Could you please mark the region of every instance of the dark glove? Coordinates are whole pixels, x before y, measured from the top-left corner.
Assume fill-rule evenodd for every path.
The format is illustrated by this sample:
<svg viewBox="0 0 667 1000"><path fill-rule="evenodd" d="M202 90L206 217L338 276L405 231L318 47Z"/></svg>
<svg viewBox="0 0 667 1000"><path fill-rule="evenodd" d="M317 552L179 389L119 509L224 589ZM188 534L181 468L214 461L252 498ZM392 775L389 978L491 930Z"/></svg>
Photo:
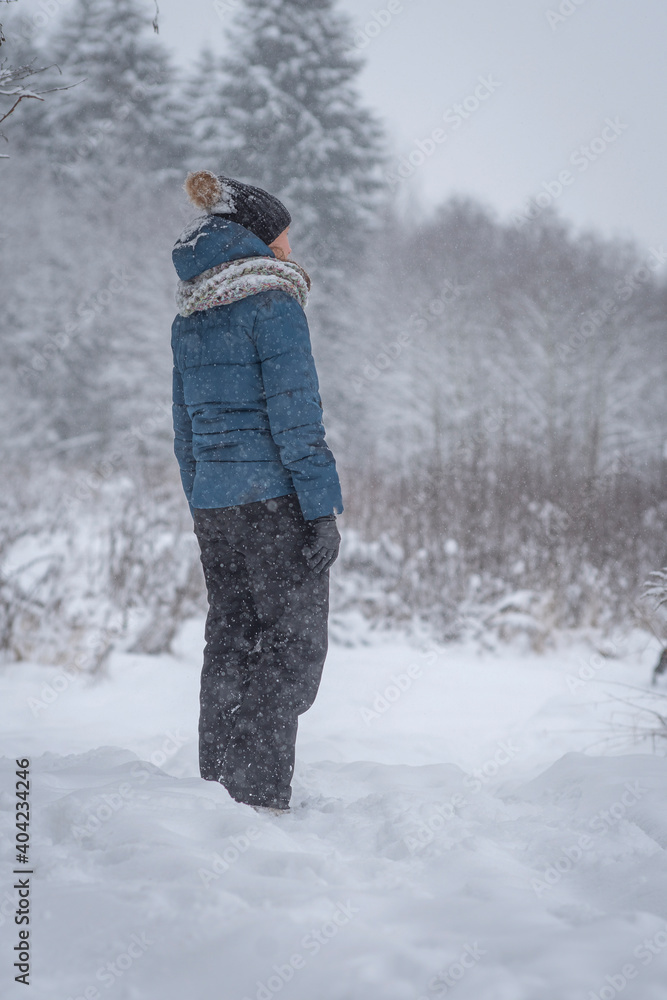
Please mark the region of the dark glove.
<svg viewBox="0 0 667 1000"><path fill-rule="evenodd" d="M316 572L323 572L331 566L338 555L341 537L336 524L336 516L332 514L306 522L310 526L311 536L309 544L302 549L304 555L310 569Z"/></svg>

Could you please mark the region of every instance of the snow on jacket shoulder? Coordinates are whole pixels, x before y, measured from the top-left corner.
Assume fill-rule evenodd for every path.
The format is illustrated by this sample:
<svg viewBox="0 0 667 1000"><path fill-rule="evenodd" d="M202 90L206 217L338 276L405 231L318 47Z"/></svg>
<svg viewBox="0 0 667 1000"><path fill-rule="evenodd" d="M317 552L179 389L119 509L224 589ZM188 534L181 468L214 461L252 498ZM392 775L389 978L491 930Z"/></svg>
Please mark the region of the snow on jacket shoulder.
<svg viewBox="0 0 667 1000"><path fill-rule="evenodd" d="M344 510L334 457L326 444L319 387L306 317L299 303L287 291L269 290L183 317L178 314L172 326L174 450L180 466L182 485L191 508L227 507L296 492L305 520ZM252 256L273 256L272 251L248 230L215 215L201 220L199 228L184 234L173 249L173 260L182 281L222 262Z"/></svg>

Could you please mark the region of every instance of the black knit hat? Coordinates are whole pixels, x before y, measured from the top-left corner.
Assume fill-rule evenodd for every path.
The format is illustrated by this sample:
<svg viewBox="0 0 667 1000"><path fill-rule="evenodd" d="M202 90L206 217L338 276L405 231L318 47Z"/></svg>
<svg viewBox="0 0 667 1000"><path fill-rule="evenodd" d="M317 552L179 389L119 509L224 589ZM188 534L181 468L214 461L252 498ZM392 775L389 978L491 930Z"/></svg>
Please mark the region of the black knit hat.
<svg viewBox="0 0 667 1000"><path fill-rule="evenodd" d="M291 223L290 213L278 199L264 190L221 175L217 176L208 170L203 170L188 174L184 187L192 203L211 214L222 215L251 231L269 246Z"/></svg>

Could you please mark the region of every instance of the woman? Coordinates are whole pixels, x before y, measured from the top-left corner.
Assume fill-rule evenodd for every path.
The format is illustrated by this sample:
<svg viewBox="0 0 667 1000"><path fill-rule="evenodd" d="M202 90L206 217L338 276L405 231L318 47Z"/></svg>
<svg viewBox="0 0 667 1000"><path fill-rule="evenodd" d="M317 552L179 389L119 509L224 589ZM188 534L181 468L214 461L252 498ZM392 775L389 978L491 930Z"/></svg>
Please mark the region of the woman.
<svg viewBox="0 0 667 1000"><path fill-rule="evenodd" d="M312 705L318 689L328 644L329 568L337 556L340 540L335 517L344 510L334 457L326 444L319 387L304 310L311 282L305 271L288 259L290 214L280 201L262 190L205 170L189 174L184 186L192 203L205 212L179 238L171 255L180 281L177 296L179 313L172 326L174 446L200 549L209 600L200 699L199 752L201 777L221 782L236 800L276 812L289 809L298 717Z"/></svg>

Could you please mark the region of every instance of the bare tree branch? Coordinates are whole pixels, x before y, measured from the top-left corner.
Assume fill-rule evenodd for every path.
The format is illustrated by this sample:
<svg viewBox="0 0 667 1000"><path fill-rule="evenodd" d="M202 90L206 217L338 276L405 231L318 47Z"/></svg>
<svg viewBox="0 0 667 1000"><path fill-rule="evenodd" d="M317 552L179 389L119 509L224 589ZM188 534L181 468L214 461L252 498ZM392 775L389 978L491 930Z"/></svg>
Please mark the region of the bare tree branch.
<svg viewBox="0 0 667 1000"><path fill-rule="evenodd" d="M51 93L70 89L83 81L60 87L54 87L38 90L32 90L23 86L22 81L54 68L62 75L60 68L56 65L34 68L33 63L16 66L6 65L4 63L0 65L0 97L15 98L13 104L0 118L0 125L12 114L23 99L32 99L43 100L43 95ZM0 132L2 138L8 138ZM3 2L11 2L11 0L3 0ZM6 154L1 158L7 158Z"/></svg>
<svg viewBox="0 0 667 1000"><path fill-rule="evenodd" d="M2 24L0 24L0 45L1 47L2 43L6 41L6 39L4 33L2 29ZM1 2L9 3L14 2L16 2L16 0L1 0Z"/></svg>

